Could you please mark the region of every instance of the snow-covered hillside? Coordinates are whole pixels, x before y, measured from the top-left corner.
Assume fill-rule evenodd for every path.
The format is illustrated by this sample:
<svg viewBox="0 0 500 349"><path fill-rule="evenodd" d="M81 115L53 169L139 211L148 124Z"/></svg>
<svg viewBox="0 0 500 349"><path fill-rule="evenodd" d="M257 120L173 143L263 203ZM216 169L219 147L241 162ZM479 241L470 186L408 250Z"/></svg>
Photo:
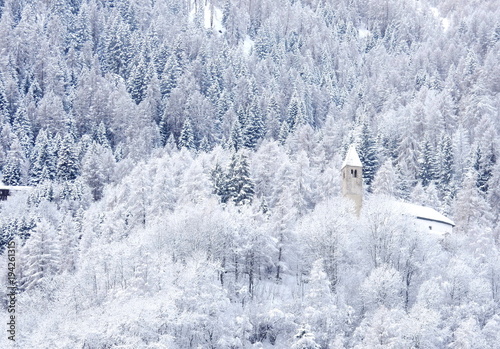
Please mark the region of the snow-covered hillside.
<svg viewBox="0 0 500 349"><path fill-rule="evenodd" d="M500 9L495 1L366 0L330 1L308 0L96 0L34 1L0 1L0 167L1 175L0 230L2 321L0 348L357 348L495 348L500 341L500 79ZM354 143L362 166L363 202L358 216L353 203L341 195L341 167L348 148ZM408 207L422 207L454 230L449 234L433 234L417 226ZM6 191L18 186L30 188L7 196Z"/></svg>

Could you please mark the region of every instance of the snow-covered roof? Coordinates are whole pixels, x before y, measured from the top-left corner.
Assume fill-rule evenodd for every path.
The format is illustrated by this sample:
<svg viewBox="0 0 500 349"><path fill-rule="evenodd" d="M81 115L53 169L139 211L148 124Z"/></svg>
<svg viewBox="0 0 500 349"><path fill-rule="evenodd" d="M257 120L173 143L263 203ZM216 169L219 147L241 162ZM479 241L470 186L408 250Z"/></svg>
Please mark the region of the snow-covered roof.
<svg viewBox="0 0 500 349"><path fill-rule="evenodd" d="M342 164L342 169L346 166L362 167L362 164L359 157L354 145L351 145L344 160Z"/></svg>
<svg viewBox="0 0 500 349"><path fill-rule="evenodd" d="M432 208L418 205L404 202L399 202L402 206L404 211L406 211L410 215L417 217L419 219L421 219L433 221L440 222L454 226L456 225L452 220L448 218L434 209Z"/></svg>
<svg viewBox="0 0 500 349"><path fill-rule="evenodd" d="M0 190L27 190L32 188L33 187L27 186L12 186L0 185Z"/></svg>

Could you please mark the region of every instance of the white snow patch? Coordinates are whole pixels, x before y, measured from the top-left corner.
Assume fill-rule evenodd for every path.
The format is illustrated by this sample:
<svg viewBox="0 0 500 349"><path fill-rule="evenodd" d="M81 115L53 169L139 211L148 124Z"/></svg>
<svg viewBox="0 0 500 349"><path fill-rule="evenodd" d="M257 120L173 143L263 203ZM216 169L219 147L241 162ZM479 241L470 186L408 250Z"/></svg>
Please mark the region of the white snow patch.
<svg viewBox="0 0 500 349"><path fill-rule="evenodd" d="M449 29L450 25L450 20L447 18L441 16L439 10L435 7L431 7L430 9L433 16L441 21L441 25L444 31L446 31Z"/></svg>
<svg viewBox="0 0 500 349"><path fill-rule="evenodd" d="M450 20L447 18L442 18L441 20L444 31L447 31L449 29L450 25Z"/></svg>
<svg viewBox="0 0 500 349"><path fill-rule="evenodd" d="M223 33L225 30L222 24L223 14L222 10L215 6L211 4L205 3L203 10L203 24L204 28L213 30L219 33ZM191 3L191 10L189 14L189 20L194 21L196 15L197 9L194 0Z"/></svg>
<svg viewBox="0 0 500 349"><path fill-rule="evenodd" d="M358 34L360 38L365 38L371 36L372 36L372 35L371 31L370 31L366 29L361 28L358 30Z"/></svg>
<svg viewBox="0 0 500 349"><path fill-rule="evenodd" d="M205 28L210 29L212 29L220 33L222 33L224 29L224 28L222 24L223 12L218 8L214 6L206 5L205 4L204 13L204 24Z"/></svg>
<svg viewBox="0 0 500 349"><path fill-rule="evenodd" d="M250 56L254 47L254 41L248 36L247 35L243 43L242 48L243 52L245 56Z"/></svg>

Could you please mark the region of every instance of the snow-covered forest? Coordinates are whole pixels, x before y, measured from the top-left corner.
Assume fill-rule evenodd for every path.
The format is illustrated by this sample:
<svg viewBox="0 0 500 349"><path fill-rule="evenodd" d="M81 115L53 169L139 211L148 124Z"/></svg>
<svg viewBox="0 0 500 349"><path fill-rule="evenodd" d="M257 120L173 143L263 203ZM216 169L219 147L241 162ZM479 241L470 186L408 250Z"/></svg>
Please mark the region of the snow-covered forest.
<svg viewBox="0 0 500 349"><path fill-rule="evenodd" d="M0 203L1 298L7 298L7 243L16 241L17 309L16 347L22 348L291 348L295 349L384 348L499 348L500 329L500 5L493 0L0 0L0 171L5 186L32 186ZM365 198L359 217L355 214L353 203L341 196L340 166L350 144L356 144L363 166ZM402 211L397 199L431 207L455 220L453 233L444 237L418 229ZM2 330L0 348L13 345ZM3 305L0 322L7 323L9 314Z"/></svg>

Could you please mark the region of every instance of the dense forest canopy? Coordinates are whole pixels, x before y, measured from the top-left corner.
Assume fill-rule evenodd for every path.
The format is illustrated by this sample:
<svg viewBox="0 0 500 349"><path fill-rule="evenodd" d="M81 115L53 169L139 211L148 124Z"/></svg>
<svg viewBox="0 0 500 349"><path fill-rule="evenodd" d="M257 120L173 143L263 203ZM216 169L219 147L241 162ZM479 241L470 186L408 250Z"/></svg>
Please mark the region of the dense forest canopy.
<svg viewBox="0 0 500 349"><path fill-rule="evenodd" d="M17 242L19 305L18 341L23 347L44 348L377 348L494 348L500 341L500 94L500 8L497 1L413 0L0 0L0 167L3 184L32 186L32 190L11 197L0 205L1 253L12 239ZM359 217L353 213L353 204L340 196L340 164L349 145L355 143L364 167L365 201ZM452 236L440 237L416 229L397 204L398 199L433 207L456 222Z"/></svg>

